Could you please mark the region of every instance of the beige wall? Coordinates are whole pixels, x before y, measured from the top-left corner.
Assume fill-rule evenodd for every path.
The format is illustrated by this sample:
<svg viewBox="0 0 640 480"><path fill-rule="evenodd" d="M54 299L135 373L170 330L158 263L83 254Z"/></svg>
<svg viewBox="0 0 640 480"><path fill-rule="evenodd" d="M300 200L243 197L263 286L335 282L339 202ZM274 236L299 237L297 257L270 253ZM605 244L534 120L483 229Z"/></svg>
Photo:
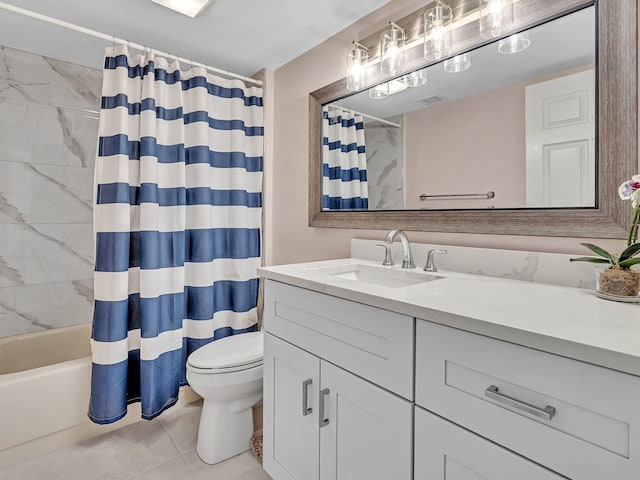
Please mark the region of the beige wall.
<svg viewBox="0 0 640 480"><path fill-rule="evenodd" d="M267 127L273 138L271 157L267 153L265 178L266 242L269 246L265 260L270 265L344 257L349 257L351 238L382 239L386 231L347 229L309 228L308 223L308 96L310 92L344 77L345 57L352 41L363 38L382 28L391 20L401 18L422 6L425 0L392 0L388 4L311 50L276 70L273 81L275 101L271 128ZM409 232L410 241L416 242L567 253L586 253L579 243L585 239L569 238L436 233L426 232ZM602 247L619 250L625 245L623 240L596 240ZM421 264L425 259L416 259Z"/></svg>
<svg viewBox="0 0 640 480"><path fill-rule="evenodd" d="M526 206L526 121L525 102L527 86L570 75L593 68L593 64L575 68L547 75L451 102L419 110L405 114L405 136L406 206L411 209L430 208L436 209L455 208L517 208ZM495 199L451 199L420 201L419 194L481 193L495 191Z"/></svg>
<svg viewBox="0 0 640 480"><path fill-rule="evenodd" d="M524 83L510 86L409 113L405 115L405 130L406 206L411 209L430 208L485 208L490 205L500 208L524 207L526 202L525 177L526 172L525 155L525 118ZM451 194L482 193L494 190L497 196L493 199L448 199L421 201L418 196L423 193L434 194Z"/></svg>

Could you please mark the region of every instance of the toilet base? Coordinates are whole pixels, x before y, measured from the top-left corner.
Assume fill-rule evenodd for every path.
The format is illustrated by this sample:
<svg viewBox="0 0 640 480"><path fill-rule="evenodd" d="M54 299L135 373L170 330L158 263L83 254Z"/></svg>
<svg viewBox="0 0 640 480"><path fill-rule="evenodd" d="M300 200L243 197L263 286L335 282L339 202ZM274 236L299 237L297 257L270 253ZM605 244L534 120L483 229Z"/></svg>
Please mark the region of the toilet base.
<svg viewBox="0 0 640 480"><path fill-rule="evenodd" d="M252 406L258 402L262 397L261 393L253 397L244 399L241 403L237 402L218 404L205 400L203 405L199 427L196 451L201 459L208 464L214 464L220 462L250 449L250 440L253 433L253 423Z"/></svg>

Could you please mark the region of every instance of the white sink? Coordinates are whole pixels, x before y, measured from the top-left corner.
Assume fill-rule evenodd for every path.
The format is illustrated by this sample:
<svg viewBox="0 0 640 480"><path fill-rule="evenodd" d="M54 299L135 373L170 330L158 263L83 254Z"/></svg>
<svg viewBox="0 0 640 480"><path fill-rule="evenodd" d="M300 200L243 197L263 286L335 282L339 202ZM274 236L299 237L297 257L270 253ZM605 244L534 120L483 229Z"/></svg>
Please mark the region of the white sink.
<svg viewBox="0 0 640 480"><path fill-rule="evenodd" d="M354 264L315 269L318 272L332 277L392 288L397 288L406 287L436 280L444 278L440 276L408 270L393 269L368 265Z"/></svg>

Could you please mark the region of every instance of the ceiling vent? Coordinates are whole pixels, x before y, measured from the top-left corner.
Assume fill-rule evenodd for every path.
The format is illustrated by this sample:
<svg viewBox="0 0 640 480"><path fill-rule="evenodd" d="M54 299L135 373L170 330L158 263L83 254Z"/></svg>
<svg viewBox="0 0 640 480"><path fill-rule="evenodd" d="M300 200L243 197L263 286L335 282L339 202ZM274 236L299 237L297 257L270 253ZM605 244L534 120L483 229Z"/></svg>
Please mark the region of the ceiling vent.
<svg viewBox="0 0 640 480"><path fill-rule="evenodd" d="M420 102L428 106L431 106L439 103L443 103L448 101L448 99L444 97L436 95L432 95L434 96L427 97L420 100Z"/></svg>

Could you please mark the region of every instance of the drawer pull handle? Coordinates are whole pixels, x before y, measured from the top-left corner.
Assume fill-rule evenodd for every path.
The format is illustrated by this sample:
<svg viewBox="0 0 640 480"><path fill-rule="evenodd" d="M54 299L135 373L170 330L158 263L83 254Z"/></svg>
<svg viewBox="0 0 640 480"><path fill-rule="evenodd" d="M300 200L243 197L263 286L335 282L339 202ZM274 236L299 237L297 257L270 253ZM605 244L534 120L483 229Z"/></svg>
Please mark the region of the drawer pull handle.
<svg viewBox="0 0 640 480"><path fill-rule="evenodd" d="M556 415L556 409L550 405L543 408L538 407L499 392L498 386L490 385L485 391L485 396L501 403L525 412L532 415L549 421Z"/></svg>
<svg viewBox="0 0 640 480"><path fill-rule="evenodd" d="M306 416L312 413L312 408L308 406L308 387L312 385L312 379L307 379L302 382L302 416Z"/></svg>
<svg viewBox="0 0 640 480"><path fill-rule="evenodd" d="M326 388L320 391L319 406L319 427L321 428L329 424L329 419L324 417L326 417L325 412L325 400L326 396L330 393L330 388Z"/></svg>

